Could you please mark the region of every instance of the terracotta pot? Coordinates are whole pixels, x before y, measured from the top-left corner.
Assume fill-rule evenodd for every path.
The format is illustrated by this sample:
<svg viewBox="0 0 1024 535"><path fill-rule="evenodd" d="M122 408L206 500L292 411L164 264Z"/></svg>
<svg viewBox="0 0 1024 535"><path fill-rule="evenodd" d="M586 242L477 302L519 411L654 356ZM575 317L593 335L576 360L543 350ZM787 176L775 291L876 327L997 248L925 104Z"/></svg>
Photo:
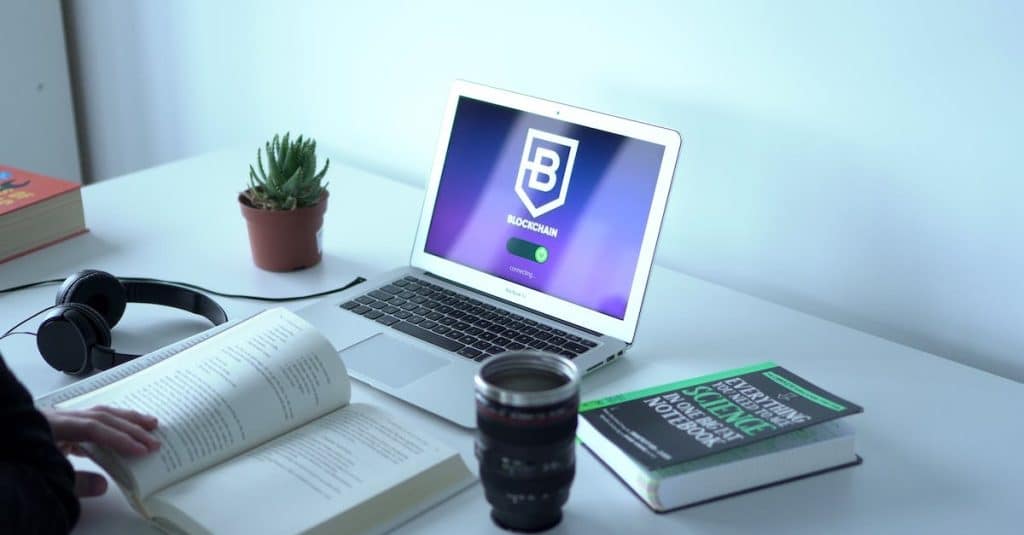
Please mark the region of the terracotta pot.
<svg viewBox="0 0 1024 535"><path fill-rule="evenodd" d="M326 191L320 201L316 205L292 210L270 210L253 208L241 193L238 199L242 213L246 220L254 264L263 269L278 272L297 270L313 266L320 262L322 249L321 231L324 213L327 207L328 194Z"/></svg>

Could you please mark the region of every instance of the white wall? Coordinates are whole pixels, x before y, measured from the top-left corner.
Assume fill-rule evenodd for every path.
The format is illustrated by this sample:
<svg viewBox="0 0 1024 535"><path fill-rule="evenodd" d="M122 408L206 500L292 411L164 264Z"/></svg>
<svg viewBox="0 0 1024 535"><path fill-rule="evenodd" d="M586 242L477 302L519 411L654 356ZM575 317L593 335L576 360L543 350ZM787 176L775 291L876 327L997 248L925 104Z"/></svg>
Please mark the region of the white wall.
<svg viewBox="0 0 1024 535"><path fill-rule="evenodd" d="M81 172L70 87L61 10L58 0L2 0L0 4L0 163L81 183Z"/></svg>
<svg viewBox="0 0 1024 535"><path fill-rule="evenodd" d="M343 152L354 163L418 184L428 171L449 81L463 78L672 127L682 132L685 141L657 261L671 267L1019 380L1024 380L1024 253L1020 201L1024 194L1018 161L1024 87L1024 41L1018 35L1024 4L1013 2L545 2L273 2L131 2L71 1L93 176L109 177L229 144L255 143L277 131L302 131Z"/></svg>

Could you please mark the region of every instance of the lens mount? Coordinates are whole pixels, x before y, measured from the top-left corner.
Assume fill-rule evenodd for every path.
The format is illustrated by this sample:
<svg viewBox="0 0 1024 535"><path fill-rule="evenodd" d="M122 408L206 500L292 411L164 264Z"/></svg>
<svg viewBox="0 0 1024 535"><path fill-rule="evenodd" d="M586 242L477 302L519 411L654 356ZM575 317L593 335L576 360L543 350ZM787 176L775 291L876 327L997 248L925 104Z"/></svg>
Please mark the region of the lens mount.
<svg viewBox="0 0 1024 535"><path fill-rule="evenodd" d="M562 356L538 351L514 351L495 355L482 366L475 378L475 386L479 394L500 404L512 407L538 407L553 404L570 399L578 392L579 374L574 363ZM513 390L496 385L490 379L502 373L511 371L538 371L554 374L564 379L564 383L552 389L536 391Z"/></svg>

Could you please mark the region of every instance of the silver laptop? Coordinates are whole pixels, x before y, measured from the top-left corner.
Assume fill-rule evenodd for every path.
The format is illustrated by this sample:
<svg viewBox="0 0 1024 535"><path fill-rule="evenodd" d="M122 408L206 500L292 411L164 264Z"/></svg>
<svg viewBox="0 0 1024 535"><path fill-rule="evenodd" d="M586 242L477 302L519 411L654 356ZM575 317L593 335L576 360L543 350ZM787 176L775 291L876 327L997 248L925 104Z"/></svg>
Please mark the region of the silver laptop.
<svg viewBox="0 0 1024 535"><path fill-rule="evenodd" d="M472 377L485 360L502 351L530 348L562 354L572 359L585 374L619 358L633 341L681 141L678 132L459 80L451 90L410 263L302 310L300 314L324 332L338 351L353 378L466 427L476 427Z"/></svg>

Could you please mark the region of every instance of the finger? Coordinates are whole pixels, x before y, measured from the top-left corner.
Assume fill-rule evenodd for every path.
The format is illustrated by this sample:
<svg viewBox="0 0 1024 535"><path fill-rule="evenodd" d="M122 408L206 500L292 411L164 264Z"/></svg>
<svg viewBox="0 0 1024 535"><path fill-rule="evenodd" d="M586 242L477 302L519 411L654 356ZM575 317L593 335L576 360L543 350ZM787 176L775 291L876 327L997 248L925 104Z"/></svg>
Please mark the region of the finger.
<svg viewBox="0 0 1024 535"><path fill-rule="evenodd" d="M73 417L65 425L67 433L65 439L78 442L92 442L99 446L110 448L118 453L126 455L143 455L149 451L144 444L136 440L130 435L95 418Z"/></svg>
<svg viewBox="0 0 1024 535"><path fill-rule="evenodd" d="M104 476L100 474L91 472L77 471L75 474L75 494L80 497L94 497L102 495L107 491L108 484Z"/></svg>
<svg viewBox="0 0 1024 535"><path fill-rule="evenodd" d="M89 453L77 443L62 443L61 448L62 452L66 455L73 455L77 456L88 457Z"/></svg>
<svg viewBox="0 0 1024 535"><path fill-rule="evenodd" d="M105 412L132 422L147 430L151 431L157 427L158 421L156 417L132 410L101 405L93 408L93 410Z"/></svg>
<svg viewBox="0 0 1024 535"><path fill-rule="evenodd" d="M49 424L55 440L62 441L74 440L76 439L68 434L73 432L69 428L69 423L73 416L77 414L77 411L70 411L64 412L46 409L41 411Z"/></svg>
<svg viewBox="0 0 1024 535"><path fill-rule="evenodd" d="M140 426L130 421L108 413L95 411L91 416L95 419L110 427L128 435L134 440L144 446L147 451L154 451L159 449L160 443L158 439Z"/></svg>

